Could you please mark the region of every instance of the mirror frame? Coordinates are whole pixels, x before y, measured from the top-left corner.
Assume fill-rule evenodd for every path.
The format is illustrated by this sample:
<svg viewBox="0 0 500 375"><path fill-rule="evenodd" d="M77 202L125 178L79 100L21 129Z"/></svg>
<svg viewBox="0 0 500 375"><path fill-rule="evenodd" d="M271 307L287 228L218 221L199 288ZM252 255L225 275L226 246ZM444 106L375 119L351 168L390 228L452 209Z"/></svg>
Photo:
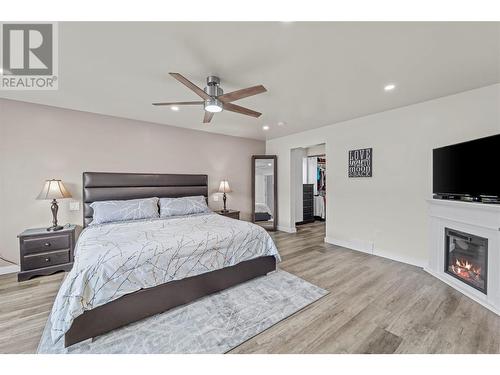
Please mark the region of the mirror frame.
<svg viewBox="0 0 500 375"><path fill-rule="evenodd" d="M251 219L252 223L256 223L255 218L255 165L256 160L263 159L273 159L273 163L274 167L273 169L274 185L273 192L274 196L273 219L273 224L272 228L268 228L261 226L265 229L273 231L277 231L278 215L278 208L277 201L278 203L277 174L277 155L253 155L252 158L251 169L252 167L252 176L251 180L252 186L251 190L252 194L252 213Z"/></svg>

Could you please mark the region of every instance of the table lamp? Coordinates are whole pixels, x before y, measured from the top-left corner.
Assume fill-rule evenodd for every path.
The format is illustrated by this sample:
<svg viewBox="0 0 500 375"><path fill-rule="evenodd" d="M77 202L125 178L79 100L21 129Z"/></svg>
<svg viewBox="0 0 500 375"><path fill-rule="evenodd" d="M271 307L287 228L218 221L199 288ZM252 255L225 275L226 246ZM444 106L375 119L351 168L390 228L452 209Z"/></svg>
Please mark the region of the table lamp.
<svg viewBox="0 0 500 375"><path fill-rule="evenodd" d="M227 212L228 211L226 208L226 198L227 200L226 193L232 192L231 191L228 181L226 180L222 180L220 183L219 189L218 191L222 193L223 193L223 212Z"/></svg>
<svg viewBox="0 0 500 375"><path fill-rule="evenodd" d="M46 180L44 185L40 193L36 199L41 200L52 200L51 208L53 219L51 227L47 228L47 231L57 231L63 229L63 227L58 225L57 220L58 204L56 199L71 198L71 195L68 191L63 184L61 180L53 179L49 180Z"/></svg>

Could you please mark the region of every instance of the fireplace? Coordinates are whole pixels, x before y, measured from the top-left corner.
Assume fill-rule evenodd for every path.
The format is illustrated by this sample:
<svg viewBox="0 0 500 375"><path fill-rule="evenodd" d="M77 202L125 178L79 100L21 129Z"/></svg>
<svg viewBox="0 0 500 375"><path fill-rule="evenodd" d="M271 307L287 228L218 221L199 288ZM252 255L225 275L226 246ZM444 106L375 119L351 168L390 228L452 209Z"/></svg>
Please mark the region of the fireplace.
<svg viewBox="0 0 500 375"><path fill-rule="evenodd" d="M453 288L500 316L500 205L485 204L429 199L430 241L429 261L425 270Z"/></svg>
<svg viewBox="0 0 500 375"><path fill-rule="evenodd" d="M485 294L487 293L487 267L488 239L445 227L445 273L449 274Z"/></svg>

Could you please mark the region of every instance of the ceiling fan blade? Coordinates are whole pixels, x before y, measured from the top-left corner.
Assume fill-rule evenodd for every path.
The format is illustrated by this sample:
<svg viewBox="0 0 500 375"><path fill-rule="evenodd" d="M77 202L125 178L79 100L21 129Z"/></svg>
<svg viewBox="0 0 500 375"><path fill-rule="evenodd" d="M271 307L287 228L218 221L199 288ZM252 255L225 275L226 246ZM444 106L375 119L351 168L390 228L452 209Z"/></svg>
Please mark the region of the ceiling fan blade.
<svg viewBox="0 0 500 375"><path fill-rule="evenodd" d="M224 103L223 106L224 110L230 111L250 116L254 117L258 118L257 117L261 116L261 113L251 110L247 108L230 103Z"/></svg>
<svg viewBox="0 0 500 375"><path fill-rule="evenodd" d="M205 103L202 101L188 101L186 102L168 102L152 103L152 105L159 106L181 105L200 105Z"/></svg>
<svg viewBox="0 0 500 375"><path fill-rule="evenodd" d="M238 90L228 93L222 95L217 98L225 103L235 101L240 99L266 92L268 90L262 85L258 85L256 86L250 87Z"/></svg>
<svg viewBox="0 0 500 375"><path fill-rule="evenodd" d="M179 73L169 73L170 75L183 84L191 90L193 91L199 96L204 99L210 99L211 97L207 94L206 94L204 90L200 88L191 82Z"/></svg>
<svg viewBox="0 0 500 375"><path fill-rule="evenodd" d="M212 112L205 111L204 117L203 119L203 123L210 123L210 122L212 119L214 115L214 113Z"/></svg>

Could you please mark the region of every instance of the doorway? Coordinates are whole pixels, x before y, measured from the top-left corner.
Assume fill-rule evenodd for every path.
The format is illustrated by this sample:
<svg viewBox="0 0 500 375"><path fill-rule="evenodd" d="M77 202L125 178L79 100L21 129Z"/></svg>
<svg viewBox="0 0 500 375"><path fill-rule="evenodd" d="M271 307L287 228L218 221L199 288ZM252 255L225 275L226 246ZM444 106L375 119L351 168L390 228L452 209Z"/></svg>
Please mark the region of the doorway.
<svg viewBox="0 0 500 375"><path fill-rule="evenodd" d="M293 149L291 158L292 166L292 202L294 209L294 213L293 222L297 230L305 229L307 224L326 225L326 202L327 196L326 192L327 186L326 180L327 166L325 143L301 148Z"/></svg>

